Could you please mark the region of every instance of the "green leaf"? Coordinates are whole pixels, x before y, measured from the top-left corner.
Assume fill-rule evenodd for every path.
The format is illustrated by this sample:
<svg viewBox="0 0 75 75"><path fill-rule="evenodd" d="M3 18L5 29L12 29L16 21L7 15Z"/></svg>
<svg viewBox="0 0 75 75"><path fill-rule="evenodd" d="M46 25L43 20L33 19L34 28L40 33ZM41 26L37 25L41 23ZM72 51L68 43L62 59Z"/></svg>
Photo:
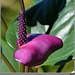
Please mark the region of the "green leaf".
<svg viewBox="0 0 75 75"><path fill-rule="evenodd" d="M62 39L63 43L63 48L60 49L56 51L50 55L45 63L41 65L57 65L65 63L71 60L74 55L74 4L72 0L71 0L69 4L67 5L66 6L64 10L59 14L59 18L55 23L51 31L50 35L56 36Z"/></svg>
<svg viewBox="0 0 75 75"><path fill-rule="evenodd" d="M7 42L12 48L16 50L17 48L18 50L16 43L16 41L18 37L17 38L18 32L17 34L18 30L18 21L15 22L11 25L10 26L7 31L6 34L6 38Z"/></svg>
<svg viewBox="0 0 75 75"><path fill-rule="evenodd" d="M1 69L2 67L1 72L11 72L7 65L6 64L3 60L2 58L1 61Z"/></svg>
<svg viewBox="0 0 75 75"><path fill-rule="evenodd" d="M35 2L32 0L22 0L24 1L25 9L26 10L35 5Z"/></svg>
<svg viewBox="0 0 75 75"><path fill-rule="evenodd" d="M47 72L54 72L52 73L57 72L58 67L59 69L59 64L58 66L52 65L43 65L45 66L40 66L38 69L38 73L43 72L41 73L45 72L49 73Z"/></svg>
<svg viewBox="0 0 75 75"><path fill-rule="evenodd" d="M70 72L74 71L74 60L72 60L67 63L65 65L61 71L62 72Z"/></svg>
<svg viewBox="0 0 75 75"><path fill-rule="evenodd" d="M39 72L43 73L44 72L50 73L54 72L52 73L56 72L54 73L58 72L62 73L63 72L70 72L74 71L74 60L72 60L64 64L60 65L44 65L39 67L38 69L38 73L41 73Z"/></svg>
<svg viewBox="0 0 75 75"><path fill-rule="evenodd" d="M2 50L2 52L9 62L15 70L17 72L19 72L20 66L20 64L14 59L13 55L15 51L15 50L10 47L6 42L6 40L5 42L2 38L1 40ZM1 69L2 67L1 72L11 72L5 62L2 60L1 63Z"/></svg>
<svg viewBox="0 0 75 75"><path fill-rule="evenodd" d="M44 0L31 0L34 1L36 4L41 2L42 1Z"/></svg>

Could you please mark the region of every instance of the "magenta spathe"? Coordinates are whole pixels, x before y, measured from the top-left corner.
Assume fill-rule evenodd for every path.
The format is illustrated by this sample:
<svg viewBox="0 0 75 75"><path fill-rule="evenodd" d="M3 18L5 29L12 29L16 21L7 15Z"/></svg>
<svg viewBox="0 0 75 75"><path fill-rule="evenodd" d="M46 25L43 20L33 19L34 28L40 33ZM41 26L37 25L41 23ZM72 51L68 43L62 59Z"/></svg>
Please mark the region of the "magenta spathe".
<svg viewBox="0 0 75 75"><path fill-rule="evenodd" d="M35 66L43 64L47 59L49 56L50 55L55 51L61 48L62 48L63 44L62 40L60 38L53 36L45 34L41 34L43 35L38 35L38 36L34 38L26 44L21 47L20 48L19 43L17 39L17 44L19 49L15 51L14 56L17 61L25 65L26 66ZM33 34L28 34L27 37L27 39L29 35L30 37L28 38L32 38L32 36Z"/></svg>

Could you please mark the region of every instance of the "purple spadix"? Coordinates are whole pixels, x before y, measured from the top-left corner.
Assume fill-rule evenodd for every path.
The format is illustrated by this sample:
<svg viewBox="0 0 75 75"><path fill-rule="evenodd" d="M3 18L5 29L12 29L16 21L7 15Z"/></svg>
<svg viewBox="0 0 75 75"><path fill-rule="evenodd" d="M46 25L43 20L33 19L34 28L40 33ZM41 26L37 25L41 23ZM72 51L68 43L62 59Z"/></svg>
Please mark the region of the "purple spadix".
<svg viewBox="0 0 75 75"><path fill-rule="evenodd" d="M19 13L19 19L18 32L19 42L20 46L26 43L27 37L26 38L27 33L26 28L26 21L25 14L24 10L21 10Z"/></svg>

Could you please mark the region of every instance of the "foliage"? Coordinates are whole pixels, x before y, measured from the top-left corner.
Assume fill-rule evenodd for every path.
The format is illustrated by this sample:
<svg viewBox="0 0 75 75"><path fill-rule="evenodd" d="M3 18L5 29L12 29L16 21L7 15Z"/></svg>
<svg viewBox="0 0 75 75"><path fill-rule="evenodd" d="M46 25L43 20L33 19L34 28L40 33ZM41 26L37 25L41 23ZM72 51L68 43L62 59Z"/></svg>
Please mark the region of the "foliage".
<svg viewBox="0 0 75 75"><path fill-rule="evenodd" d="M49 31L49 35L57 36L58 37L62 39L63 41L63 48L60 48L62 49L56 51L52 54L49 57L46 62L41 65L38 69L38 72L57 72L59 68L60 67L64 64L65 64L61 71L62 72L70 72L74 70L73 63L74 65L74 62L72 58L74 57L74 0L70 0L69 3L68 1L64 9L59 13L59 18L58 15L57 13L57 15L55 18L55 19L51 25L46 24L44 23L43 25L42 21L38 20L40 21L36 21L36 23L32 21L31 23L33 24L31 26L28 22L27 29L28 34L31 33L40 33L45 34L48 30L52 24L52 28L50 32ZM14 51L18 49L16 45L16 41L18 37L18 20L17 18L14 22L14 20L18 15L18 13L20 9L19 2L18 3L15 1L12 3L16 3L14 7L8 7L8 6L6 7L5 5L5 8L3 4L2 7L2 16L4 19L6 23L9 28L8 27L7 33L4 29L2 24L2 28L3 28L1 32L2 38L1 40L2 50L3 53L11 64L16 71L17 72L19 72L20 67L18 62L16 61L15 60L13 56L13 53L16 52ZM9 68L7 68L7 66L3 60L2 59L1 69L2 67L2 72L10 72ZM33 4L29 7L33 6L36 2L37 3L36 5L41 2L43 1L41 0L36 1L38 0L28 0L27 5L30 1L30 4L32 3ZM27 13L31 14L28 12L31 11L31 7L30 9L26 11L27 16L28 15ZM30 20L32 19L28 17L27 20L31 19ZM71 70L69 66L69 65L71 64ZM30 8L28 7L28 5L26 9ZM5 35L6 33L6 39L5 37L4 33ZM35 15L37 15L36 12ZM46 15L45 19L47 17ZM48 70L45 69L48 68ZM56 18L57 17L58 17L58 20L57 18ZM54 68L56 69L51 69ZM66 71L64 70L67 69ZM9 12L10 10L10 14ZM34 27L33 25L34 23ZM25 4L26 6L26 3ZM5 12L6 11L8 12ZM16 14L13 14L14 13Z"/></svg>

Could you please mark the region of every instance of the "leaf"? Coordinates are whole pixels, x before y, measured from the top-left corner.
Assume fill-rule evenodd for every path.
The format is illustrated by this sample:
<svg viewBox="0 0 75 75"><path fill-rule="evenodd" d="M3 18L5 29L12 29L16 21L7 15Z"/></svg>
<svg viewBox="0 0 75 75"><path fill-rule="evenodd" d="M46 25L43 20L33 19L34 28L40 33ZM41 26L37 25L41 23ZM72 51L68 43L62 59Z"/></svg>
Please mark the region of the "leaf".
<svg viewBox="0 0 75 75"><path fill-rule="evenodd" d="M32 0L22 0L24 1L25 9L26 10L35 5L34 1Z"/></svg>
<svg viewBox="0 0 75 75"><path fill-rule="evenodd" d="M70 2L60 14L59 18L54 25L51 31L50 35L53 35L58 37L62 39L63 41L63 48L60 49L55 52L48 57L47 61L43 64L41 65L59 65L67 62L71 60L74 55L74 7L73 0L70 1ZM69 8L70 7L72 8Z"/></svg>
<svg viewBox="0 0 75 75"><path fill-rule="evenodd" d="M34 1L36 4L41 2L42 1L44 0L31 0Z"/></svg>
<svg viewBox="0 0 75 75"><path fill-rule="evenodd" d="M3 60L2 58L1 61L1 69L2 67L1 72L11 72L7 65L6 64Z"/></svg>
<svg viewBox="0 0 75 75"><path fill-rule="evenodd" d="M38 69L38 73L41 73L39 72L43 73L44 72L48 73L52 72L53 72L53 73L58 71L56 70L60 67L59 66L51 65L47 65L45 66L40 66Z"/></svg>
<svg viewBox="0 0 75 75"><path fill-rule="evenodd" d="M17 27L15 26L18 26L18 22L14 22L16 23L12 23L15 25L10 25L10 26L7 31L6 34L6 38L7 42L12 48L16 50L17 49L18 49L16 44L17 36L15 35L19 35L15 33L17 32L18 32L18 29L16 29ZM11 28L12 28L12 29L11 30ZM11 40L12 40L12 41L11 42ZM15 31L16 31L16 32L15 32Z"/></svg>
<svg viewBox="0 0 75 75"><path fill-rule="evenodd" d="M72 60L64 64L60 65L44 65L39 67L38 69L38 73L41 73L39 72L43 73L44 72L50 73L54 72L52 73L56 72L54 73L58 72L62 73L63 72L70 72L74 71L74 60Z"/></svg>
<svg viewBox="0 0 75 75"><path fill-rule="evenodd" d="M29 9L29 10L26 11L26 15L27 21L28 26L36 26L37 22L37 21L41 23L43 25L47 25L45 24L50 25L52 26L58 17L58 13L64 8L66 1L67 0L61 0L63 1L57 0L45 0L43 1Z"/></svg>
<svg viewBox="0 0 75 75"><path fill-rule="evenodd" d="M18 71L19 73L20 65L19 67L20 64L14 59L13 54L15 51L15 50L10 47L6 42L6 40L5 42L2 38L1 40L2 50L2 52L7 59L13 67L17 73ZM1 72L10 72L9 68L7 66L3 60L1 62L1 69L2 67Z"/></svg>
<svg viewBox="0 0 75 75"><path fill-rule="evenodd" d="M61 71L62 72L70 72L74 71L74 60L72 60L67 63L65 65Z"/></svg>

